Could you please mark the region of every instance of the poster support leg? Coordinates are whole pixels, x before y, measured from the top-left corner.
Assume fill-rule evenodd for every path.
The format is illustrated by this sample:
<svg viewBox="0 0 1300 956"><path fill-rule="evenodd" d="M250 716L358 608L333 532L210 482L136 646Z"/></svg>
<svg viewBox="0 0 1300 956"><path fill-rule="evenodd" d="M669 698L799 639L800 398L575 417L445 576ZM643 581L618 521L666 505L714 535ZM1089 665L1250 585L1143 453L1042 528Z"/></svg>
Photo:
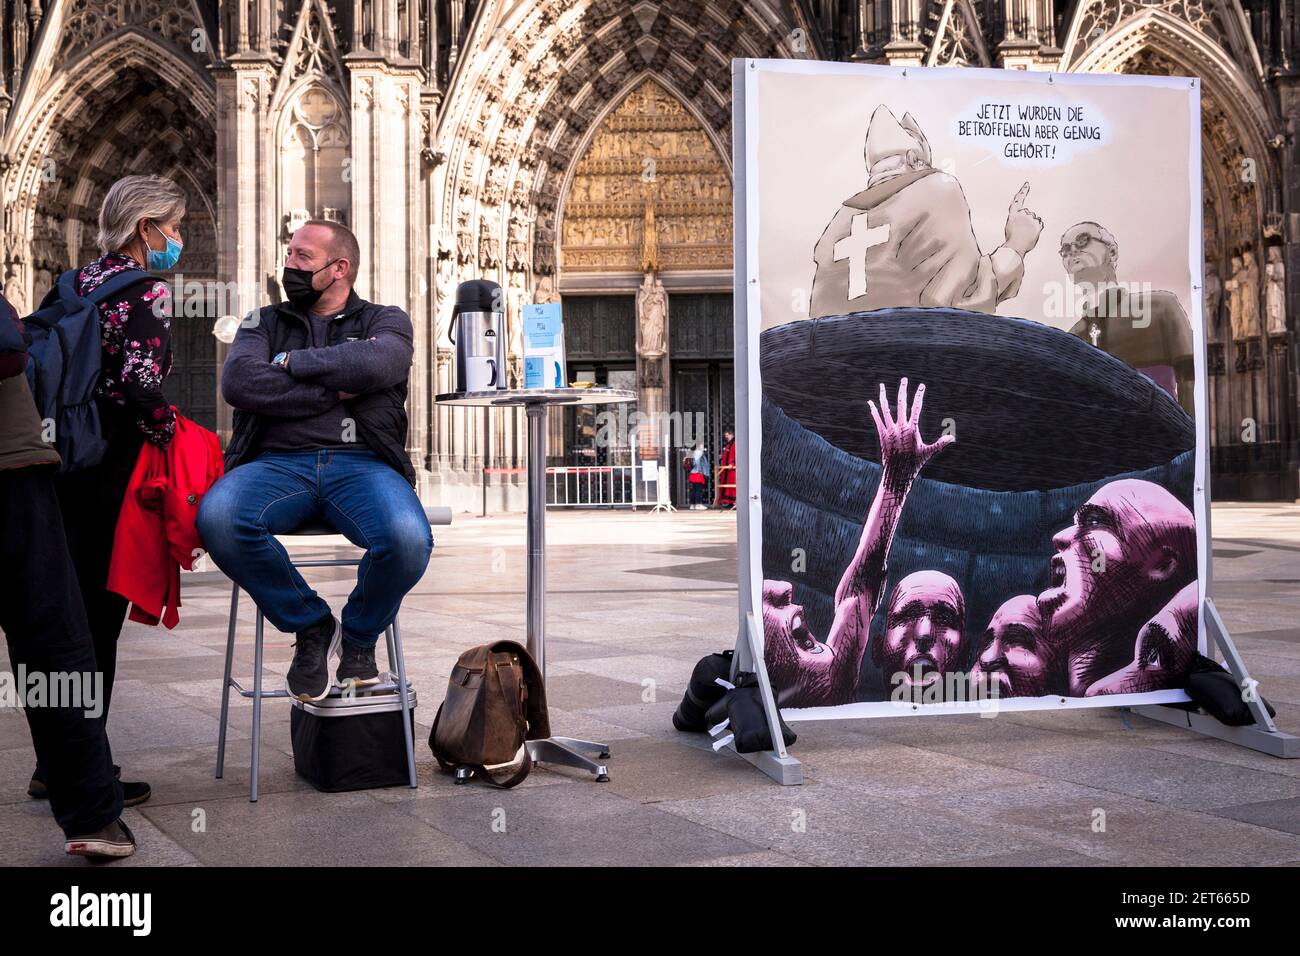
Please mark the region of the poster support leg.
<svg viewBox="0 0 1300 956"><path fill-rule="evenodd" d="M669 439L665 436L663 465L658 468L656 487L656 502L650 513L667 512L671 513L677 510L671 503L668 484L670 471L668 466L671 460Z"/></svg>
<svg viewBox="0 0 1300 956"><path fill-rule="evenodd" d="M787 752L781 730L778 710L766 669L762 664L762 641L752 612L747 612L738 639L732 678L737 670L752 671L756 674L772 741L776 744L774 750L738 755L780 784L788 786L803 784L802 764ZM727 745L734 753L734 743Z"/></svg>
<svg viewBox="0 0 1300 956"><path fill-rule="evenodd" d="M1222 740L1277 757L1286 758L1300 758L1300 737L1277 730L1257 692L1247 696L1246 702L1255 720L1255 724L1237 727L1224 725L1208 715L1159 706L1141 706L1132 708L1133 712L1146 718L1189 729L1199 734ZM1255 684L1212 600L1208 597L1205 602L1206 630L1212 644L1219 649L1229 670L1239 686L1254 688Z"/></svg>

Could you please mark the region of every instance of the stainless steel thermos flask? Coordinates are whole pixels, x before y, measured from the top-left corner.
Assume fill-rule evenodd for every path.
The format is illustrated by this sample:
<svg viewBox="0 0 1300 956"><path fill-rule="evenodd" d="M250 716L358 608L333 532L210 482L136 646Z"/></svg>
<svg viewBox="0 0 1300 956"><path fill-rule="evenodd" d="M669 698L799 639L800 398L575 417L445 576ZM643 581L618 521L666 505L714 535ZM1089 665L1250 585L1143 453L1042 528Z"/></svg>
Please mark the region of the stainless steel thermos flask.
<svg viewBox="0 0 1300 956"><path fill-rule="evenodd" d="M474 392L506 388L506 333L503 292L498 283L480 279L461 282L457 289L450 334L455 347L456 392Z"/></svg>

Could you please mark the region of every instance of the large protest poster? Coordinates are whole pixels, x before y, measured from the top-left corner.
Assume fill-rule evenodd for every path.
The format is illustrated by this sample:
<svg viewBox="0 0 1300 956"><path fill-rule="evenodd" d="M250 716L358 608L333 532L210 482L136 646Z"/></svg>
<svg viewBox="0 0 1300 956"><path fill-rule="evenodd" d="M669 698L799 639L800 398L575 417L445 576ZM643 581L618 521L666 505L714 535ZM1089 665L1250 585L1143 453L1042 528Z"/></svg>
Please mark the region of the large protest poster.
<svg viewBox="0 0 1300 956"><path fill-rule="evenodd" d="M1052 74L1003 70L898 68L799 61L736 62L738 406L746 408L742 425L741 606L762 623L765 665L780 707L793 719L983 709L992 696L1003 709L1180 702L1186 669L1205 644L1200 584L1207 579L1198 82L1191 78Z"/></svg>

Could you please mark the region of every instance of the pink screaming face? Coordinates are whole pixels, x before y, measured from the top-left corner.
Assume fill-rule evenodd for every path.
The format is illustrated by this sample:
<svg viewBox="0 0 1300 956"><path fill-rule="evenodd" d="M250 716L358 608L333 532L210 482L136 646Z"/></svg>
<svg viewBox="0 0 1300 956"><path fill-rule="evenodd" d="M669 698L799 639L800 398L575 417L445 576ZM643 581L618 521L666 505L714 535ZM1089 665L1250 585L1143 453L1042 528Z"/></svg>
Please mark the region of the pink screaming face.
<svg viewBox="0 0 1300 956"><path fill-rule="evenodd" d="M1182 686L1188 669L1198 649L1198 582L1192 582L1185 587L1153 618L1139 630L1134 651L1134 658L1127 666L1095 683L1087 689L1086 696L1113 694L1140 693Z"/></svg>
<svg viewBox="0 0 1300 956"><path fill-rule="evenodd" d="M1085 630L1103 628L1115 624L1150 597L1152 590L1178 586L1196 576L1195 524L1191 512L1163 487L1147 481L1128 479L1108 483L1096 491L1076 513L1073 525L1058 532L1052 540L1057 552L1051 560L1050 587L1037 597L1039 609L1054 638L1068 639Z"/></svg>
<svg viewBox="0 0 1300 956"><path fill-rule="evenodd" d="M819 653L826 647L814 637L808 628L804 609L802 605L792 603L793 587L790 583L765 579L763 587L763 614L765 641L769 646L789 640L805 652Z"/></svg>
<svg viewBox="0 0 1300 956"><path fill-rule="evenodd" d="M959 586L953 578L939 571L927 570L907 575L895 588L889 601L884 632L875 656L888 686L928 687L949 671L963 666L964 640L964 600Z"/></svg>
<svg viewBox="0 0 1300 956"><path fill-rule="evenodd" d="M980 654L971 672L971 687L985 697L1040 696L1063 692L1065 679L1064 660L1058 645L1049 640L1043 627L1036 597L1021 594L1006 601L994 614L983 636Z"/></svg>

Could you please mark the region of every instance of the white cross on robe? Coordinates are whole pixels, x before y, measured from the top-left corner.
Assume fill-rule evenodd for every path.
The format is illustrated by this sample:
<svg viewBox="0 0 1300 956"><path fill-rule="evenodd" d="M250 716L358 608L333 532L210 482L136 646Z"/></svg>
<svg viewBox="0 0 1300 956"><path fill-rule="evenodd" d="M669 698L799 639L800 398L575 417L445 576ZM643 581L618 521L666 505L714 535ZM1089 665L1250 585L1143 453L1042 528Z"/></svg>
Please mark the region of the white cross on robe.
<svg viewBox="0 0 1300 956"><path fill-rule="evenodd" d="M836 242L833 251L834 260L839 261L847 258L849 262L848 298L852 299L867 294L867 280L865 259L868 249L888 241L890 229L888 223L878 226L868 226L867 219L868 213L864 212L853 217L850 235Z"/></svg>

